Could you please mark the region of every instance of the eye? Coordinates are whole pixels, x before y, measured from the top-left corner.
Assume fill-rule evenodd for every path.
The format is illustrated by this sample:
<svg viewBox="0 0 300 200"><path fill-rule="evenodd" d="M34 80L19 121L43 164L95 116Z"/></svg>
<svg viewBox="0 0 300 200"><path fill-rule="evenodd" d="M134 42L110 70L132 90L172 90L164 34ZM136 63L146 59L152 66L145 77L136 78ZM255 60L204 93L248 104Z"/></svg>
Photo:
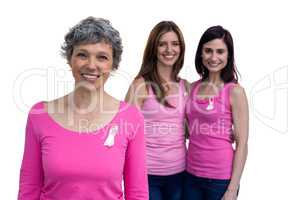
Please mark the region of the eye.
<svg viewBox="0 0 300 200"><path fill-rule="evenodd" d="M108 60L108 57L104 55L98 55L97 58L99 60Z"/></svg>
<svg viewBox="0 0 300 200"><path fill-rule="evenodd" d="M218 49L217 52L219 54L223 54L225 51L225 49Z"/></svg>
<svg viewBox="0 0 300 200"><path fill-rule="evenodd" d="M204 51L206 53L211 53L212 51L213 50L209 48L205 48Z"/></svg>
<svg viewBox="0 0 300 200"><path fill-rule="evenodd" d="M176 41L172 42L172 45L175 46L179 46L180 44L180 42L179 41Z"/></svg>
<svg viewBox="0 0 300 200"><path fill-rule="evenodd" d="M86 57L88 56L84 53L80 52L76 54L76 56L82 59L88 58Z"/></svg>
<svg viewBox="0 0 300 200"><path fill-rule="evenodd" d="M164 42L159 42L158 46L161 47L165 46L167 44Z"/></svg>

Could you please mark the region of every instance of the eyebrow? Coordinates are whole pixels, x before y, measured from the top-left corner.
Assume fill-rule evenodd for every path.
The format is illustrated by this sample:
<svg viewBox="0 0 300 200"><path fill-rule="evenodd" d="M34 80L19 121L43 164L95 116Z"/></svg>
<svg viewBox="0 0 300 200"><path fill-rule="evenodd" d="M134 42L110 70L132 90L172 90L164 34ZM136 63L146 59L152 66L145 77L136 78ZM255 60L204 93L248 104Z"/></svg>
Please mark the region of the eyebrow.
<svg viewBox="0 0 300 200"><path fill-rule="evenodd" d="M226 50L226 48L217 48L219 49L215 49L218 50ZM202 47L205 49L212 49L214 48L206 47Z"/></svg>
<svg viewBox="0 0 300 200"><path fill-rule="evenodd" d="M159 40L159 42L168 42L165 40ZM179 40L173 40L170 42L179 42Z"/></svg>
<svg viewBox="0 0 300 200"><path fill-rule="evenodd" d="M103 51L100 51L95 54L100 54L108 56L110 55L108 54L107 53ZM87 50L83 49L79 49L75 50L78 51L76 52L81 51L86 53L89 53Z"/></svg>

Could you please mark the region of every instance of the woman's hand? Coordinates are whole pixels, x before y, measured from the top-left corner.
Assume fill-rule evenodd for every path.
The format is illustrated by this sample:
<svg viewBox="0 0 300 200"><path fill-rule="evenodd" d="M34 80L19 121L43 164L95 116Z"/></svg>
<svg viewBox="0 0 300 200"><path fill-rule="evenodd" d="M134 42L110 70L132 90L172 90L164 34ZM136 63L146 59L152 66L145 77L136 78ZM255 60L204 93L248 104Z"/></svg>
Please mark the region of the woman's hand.
<svg viewBox="0 0 300 200"><path fill-rule="evenodd" d="M237 198L237 191L233 190L227 190L221 200L236 200Z"/></svg>

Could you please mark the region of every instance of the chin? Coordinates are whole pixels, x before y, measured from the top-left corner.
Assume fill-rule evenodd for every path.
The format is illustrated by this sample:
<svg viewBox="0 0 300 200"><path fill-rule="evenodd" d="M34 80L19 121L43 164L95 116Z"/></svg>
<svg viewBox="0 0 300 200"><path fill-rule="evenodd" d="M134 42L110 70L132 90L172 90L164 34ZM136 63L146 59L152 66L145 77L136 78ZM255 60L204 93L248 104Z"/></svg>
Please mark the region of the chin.
<svg viewBox="0 0 300 200"><path fill-rule="evenodd" d="M176 62L165 62L161 64L165 65L164 66L168 67L172 67L175 63Z"/></svg>
<svg viewBox="0 0 300 200"><path fill-rule="evenodd" d="M220 72L225 68L223 67L218 67L214 68L210 67L211 68L207 68L209 72L215 73Z"/></svg>
<svg viewBox="0 0 300 200"><path fill-rule="evenodd" d="M209 68L208 71L211 72L216 73L217 72L221 72L222 69Z"/></svg>
<svg viewBox="0 0 300 200"><path fill-rule="evenodd" d="M76 89L77 88L81 88L92 91L97 90L103 87L103 84L102 84L97 81L94 82L83 80L80 81L75 84Z"/></svg>

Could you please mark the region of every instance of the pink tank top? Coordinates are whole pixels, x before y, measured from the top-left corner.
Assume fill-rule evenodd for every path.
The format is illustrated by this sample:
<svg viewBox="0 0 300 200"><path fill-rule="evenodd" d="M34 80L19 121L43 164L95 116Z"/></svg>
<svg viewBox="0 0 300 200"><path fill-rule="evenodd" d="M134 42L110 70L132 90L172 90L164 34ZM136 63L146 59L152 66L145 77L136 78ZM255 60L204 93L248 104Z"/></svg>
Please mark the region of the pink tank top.
<svg viewBox="0 0 300 200"><path fill-rule="evenodd" d="M192 174L199 177L218 179L231 179L232 165L234 152L232 144L233 143L232 134L233 129L232 128L233 123L232 118L232 114L230 102L230 90L236 84L232 83L226 83L224 86L215 97L208 99L200 99L197 95L201 82L199 80L193 84L190 97L188 98L186 106L186 115L188 119L189 133L190 134L188 151L187 156L187 171Z"/></svg>
<svg viewBox="0 0 300 200"><path fill-rule="evenodd" d="M178 94L169 96L166 98L169 103L174 106L174 108L166 107L157 101L151 87L149 87L147 100L146 98L140 111L144 114L145 123L146 156L146 161L148 170L148 174L155 175L162 175L162 176L175 174L185 170L186 152L184 128L184 123L185 107L187 96L184 85L184 81L180 79Z"/></svg>

